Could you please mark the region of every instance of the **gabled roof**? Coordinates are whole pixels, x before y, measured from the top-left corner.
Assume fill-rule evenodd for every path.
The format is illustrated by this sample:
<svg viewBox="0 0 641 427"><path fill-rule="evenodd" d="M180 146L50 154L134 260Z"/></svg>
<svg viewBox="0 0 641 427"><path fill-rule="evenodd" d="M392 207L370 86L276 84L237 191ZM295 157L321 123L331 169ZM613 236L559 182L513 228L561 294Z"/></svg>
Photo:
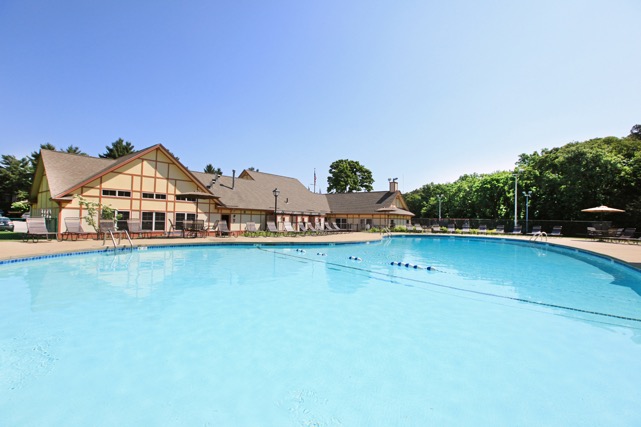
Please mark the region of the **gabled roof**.
<svg viewBox="0 0 641 427"><path fill-rule="evenodd" d="M329 208L326 198L322 195L311 192L297 179L283 176L254 171L245 170L238 177L222 176L211 186L210 191L215 195L220 197L220 201L227 207L240 209L273 211L275 199L272 191L277 188L280 193L278 197L278 211L289 213L295 212L308 214L315 213L327 213ZM204 185L209 185L215 175L198 172L192 172Z"/></svg>
<svg viewBox="0 0 641 427"><path fill-rule="evenodd" d="M51 196L54 200L62 197L66 194L65 190L84 180L98 171L106 168L113 164L115 160L98 158L43 149L40 154L40 158L37 166L31 193L31 198L36 199L39 186L45 172L47 177Z"/></svg>
<svg viewBox="0 0 641 427"><path fill-rule="evenodd" d="M385 213L389 214L415 216L410 212L404 209L406 205L402 196L399 192L381 191L374 191L370 192L338 193L331 193L325 195L328 201L332 214L372 214Z"/></svg>
<svg viewBox="0 0 641 427"><path fill-rule="evenodd" d="M187 169L161 144L158 144L116 159L107 159L47 150L42 150L37 167L31 192L31 200L35 199L41 181L45 173L48 179L51 198L55 200L60 200L82 186L154 150L159 150L174 161L177 166L197 184L202 183ZM200 190L207 192L206 187L202 186Z"/></svg>

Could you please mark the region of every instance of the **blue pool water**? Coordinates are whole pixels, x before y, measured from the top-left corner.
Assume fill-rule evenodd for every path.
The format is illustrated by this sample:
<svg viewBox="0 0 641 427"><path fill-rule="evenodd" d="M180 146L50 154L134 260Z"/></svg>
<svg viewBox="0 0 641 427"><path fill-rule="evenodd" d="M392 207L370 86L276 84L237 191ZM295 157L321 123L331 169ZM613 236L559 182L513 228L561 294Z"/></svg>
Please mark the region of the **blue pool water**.
<svg viewBox="0 0 641 427"><path fill-rule="evenodd" d="M511 426L641 426L641 273L605 258L545 245L483 239L417 237L384 239L381 243L322 246L177 247L110 254L98 253L0 265L0 426L129 426L152 425L185 426L412 426L438 425Z"/></svg>

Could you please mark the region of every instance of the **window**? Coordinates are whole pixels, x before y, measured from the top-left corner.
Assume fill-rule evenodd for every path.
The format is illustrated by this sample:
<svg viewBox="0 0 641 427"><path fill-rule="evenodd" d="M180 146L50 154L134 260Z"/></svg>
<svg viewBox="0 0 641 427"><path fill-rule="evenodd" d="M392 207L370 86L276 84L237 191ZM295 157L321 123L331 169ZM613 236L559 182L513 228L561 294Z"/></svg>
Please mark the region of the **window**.
<svg viewBox="0 0 641 427"><path fill-rule="evenodd" d="M166 194L154 193L143 193L142 196L145 199L151 199L164 200L167 198Z"/></svg>
<svg viewBox="0 0 641 427"><path fill-rule="evenodd" d="M123 211L119 210L117 211L116 212L116 217L117 219L119 214L121 218L117 220L117 226L118 230L128 230L127 225L127 220L130 219L130 212L128 211Z"/></svg>
<svg viewBox="0 0 641 427"><path fill-rule="evenodd" d="M179 201L185 201L192 202L196 202L196 198L192 196L176 196L176 200Z"/></svg>
<svg viewBox="0 0 641 427"><path fill-rule="evenodd" d="M129 191L117 190L113 190L103 189L102 191L102 195L104 196L117 197L131 197L131 192Z"/></svg>
<svg viewBox="0 0 641 427"><path fill-rule="evenodd" d="M164 231L165 229L165 216L166 216L164 212L142 212L142 221L141 225L143 230Z"/></svg>
<svg viewBox="0 0 641 427"><path fill-rule="evenodd" d="M196 214L192 213L176 213L175 218L176 223L175 226L176 229L181 230L184 228L184 221L192 221L196 220Z"/></svg>

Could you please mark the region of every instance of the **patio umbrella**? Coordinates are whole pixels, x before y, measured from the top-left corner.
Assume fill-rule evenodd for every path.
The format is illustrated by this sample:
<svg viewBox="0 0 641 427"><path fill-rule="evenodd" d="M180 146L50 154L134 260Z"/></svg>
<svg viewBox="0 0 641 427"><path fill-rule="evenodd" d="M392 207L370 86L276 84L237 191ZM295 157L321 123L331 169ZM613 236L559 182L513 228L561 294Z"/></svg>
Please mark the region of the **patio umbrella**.
<svg viewBox="0 0 641 427"><path fill-rule="evenodd" d="M625 212L624 210L613 208L603 205L600 206L591 208L583 209L582 212L595 213L621 213Z"/></svg>
<svg viewBox="0 0 641 427"><path fill-rule="evenodd" d="M388 207L384 207L377 209L377 212L382 212L387 214L385 215L387 220L386 223L386 227L389 227L389 213L392 212L396 211L398 209L394 206L390 206Z"/></svg>
<svg viewBox="0 0 641 427"><path fill-rule="evenodd" d="M603 221L603 214L608 213L621 213L625 212L624 210L613 208L603 205L591 208L583 209L582 212L591 213L600 213L599 217L600 221L592 225L597 228L602 230L606 230L612 224L609 222Z"/></svg>

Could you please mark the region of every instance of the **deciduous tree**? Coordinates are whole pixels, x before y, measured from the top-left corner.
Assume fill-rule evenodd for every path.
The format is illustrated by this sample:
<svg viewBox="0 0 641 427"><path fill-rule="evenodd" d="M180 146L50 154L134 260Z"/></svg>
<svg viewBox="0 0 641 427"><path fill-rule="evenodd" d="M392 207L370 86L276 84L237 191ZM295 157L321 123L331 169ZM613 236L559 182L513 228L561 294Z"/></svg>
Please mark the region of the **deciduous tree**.
<svg viewBox="0 0 641 427"><path fill-rule="evenodd" d="M374 182L371 171L362 165L357 161L342 159L334 162L330 165L329 174L327 179L328 185L327 192L347 193L361 191L372 191Z"/></svg>

